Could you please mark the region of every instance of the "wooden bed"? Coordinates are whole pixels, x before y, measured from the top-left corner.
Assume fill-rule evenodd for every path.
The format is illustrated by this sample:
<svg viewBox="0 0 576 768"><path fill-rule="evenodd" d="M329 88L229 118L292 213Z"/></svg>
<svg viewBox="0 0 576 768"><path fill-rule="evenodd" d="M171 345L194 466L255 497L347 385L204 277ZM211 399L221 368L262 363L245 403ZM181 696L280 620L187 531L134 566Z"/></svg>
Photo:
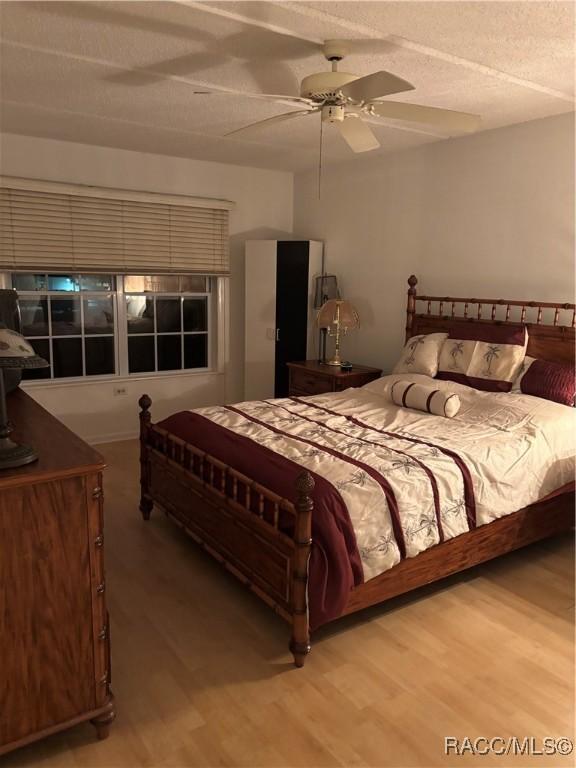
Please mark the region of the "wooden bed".
<svg viewBox="0 0 576 768"><path fill-rule="evenodd" d="M312 527L314 479L304 470L296 482L294 501L283 498L150 421L151 399L145 394L140 398L141 482L140 512L148 521L154 503L251 590L291 624L290 647L296 666L302 667L310 648L307 586ZM342 615L349 614L463 570L536 541L571 529L574 521L574 482L542 501L441 543L401 563L353 589ZM450 330L452 323L465 319L473 323L526 323L529 333L528 355L552 361L574 363L575 325L575 305L549 302L418 296L416 291L417 279L412 275L408 281L406 339L416 334ZM278 520L290 519L293 535L287 535Z"/></svg>

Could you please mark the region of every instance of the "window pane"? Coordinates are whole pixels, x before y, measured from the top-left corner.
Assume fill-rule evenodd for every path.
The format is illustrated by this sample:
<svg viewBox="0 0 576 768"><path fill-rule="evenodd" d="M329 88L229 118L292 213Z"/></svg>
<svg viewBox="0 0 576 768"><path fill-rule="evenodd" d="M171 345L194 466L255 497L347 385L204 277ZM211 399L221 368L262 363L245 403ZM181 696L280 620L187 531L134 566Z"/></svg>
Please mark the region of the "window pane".
<svg viewBox="0 0 576 768"><path fill-rule="evenodd" d="M182 365L181 354L181 335L171 336L157 336L158 352L158 370L172 370L181 369Z"/></svg>
<svg viewBox="0 0 576 768"><path fill-rule="evenodd" d="M49 334L48 315L48 303L46 298L39 298L29 299L19 299L19 303L22 327L22 334L25 336L46 336Z"/></svg>
<svg viewBox="0 0 576 768"><path fill-rule="evenodd" d="M128 334L149 333L154 332L154 299L146 296L130 296L126 298Z"/></svg>
<svg viewBox="0 0 576 768"><path fill-rule="evenodd" d="M103 375L115 373L114 344L114 337L98 337L96 338L90 338L85 340L86 375Z"/></svg>
<svg viewBox="0 0 576 768"><path fill-rule="evenodd" d="M51 291L79 291L79 279L77 275L48 275L48 289Z"/></svg>
<svg viewBox="0 0 576 768"><path fill-rule="evenodd" d="M190 275L185 275L180 277L180 291L190 293L203 293L208 292L209 288L207 284L208 280L206 277Z"/></svg>
<svg viewBox="0 0 576 768"><path fill-rule="evenodd" d="M49 340L45 339L29 339L30 343L37 354L48 362L50 362L50 347ZM29 380L32 379L41 379L50 378L51 374L50 367L45 368L33 369L23 369L23 379Z"/></svg>
<svg viewBox="0 0 576 768"><path fill-rule="evenodd" d="M150 292L163 293L179 293L179 277L175 275L163 275L157 276L151 275L143 276L129 275L124 278L124 289L126 293L146 293Z"/></svg>
<svg viewBox="0 0 576 768"><path fill-rule="evenodd" d="M84 298L84 329L86 334L105 334L114 332L114 318L112 296L104 297L88 297Z"/></svg>
<svg viewBox="0 0 576 768"><path fill-rule="evenodd" d="M181 301L179 298L171 299L165 299L164 298L156 300L157 323L157 332L181 332Z"/></svg>
<svg viewBox="0 0 576 768"><path fill-rule="evenodd" d="M129 338L128 342L129 364L129 373L147 372L151 372L155 371L154 336L135 336Z"/></svg>
<svg viewBox="0 0 576 768"><path fill-rule="evenodd" d="M200 334L196 335L184 335L184 367L188 369L191 368L203 368L208 366L207 353L207 334Z"/></svg>
<svg viewBox="0 0 576 768"><path fill-rule="evenodd" d="M46 276L45 274L29 274L21 273L21 274L12 274L12 287L18 291L39 291L46 290L47 285Z"/></svg>
<svg viewBox="0 0 576 768"><path fill-rule="evenodd" d="M86 291L100 291L107 292L115 290L115 283L113 275L80 275L80 282L81 290Z"/></svg>
<svg viewBox="0 0 576 768"><path fill-rule="evenodd" d="M54 373L55 378L83 376L82 361L82 341L79 337L72 339L53 339Z"/></svg>
<svg viewBox="0 0 576 768"><path fill-rule="evenodd" d="M68 298L64 299L56 298L51 298L50 304L51 308L52 334L57 336L79 334L81 333L80 322L80 302L78 298Z"/></svg>
<svg viewBox="0 0 576 768"><path fill-rule="evenodd" d="M183 299L183 309L184 331L207 331L207 298L196 298L194 299Z"/></svg>

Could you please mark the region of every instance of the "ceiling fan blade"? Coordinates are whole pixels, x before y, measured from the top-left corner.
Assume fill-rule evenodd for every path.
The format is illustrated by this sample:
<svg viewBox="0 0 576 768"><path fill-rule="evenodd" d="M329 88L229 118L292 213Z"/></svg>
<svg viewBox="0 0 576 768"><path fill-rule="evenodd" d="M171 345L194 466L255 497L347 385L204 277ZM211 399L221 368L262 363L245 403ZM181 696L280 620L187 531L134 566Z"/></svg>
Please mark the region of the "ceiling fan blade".
<svg viewBox="0 0 576 768"><path fill-rule="evenodd" d="M315 113L319 111L318 109L314 109L310 110L300 110L281 114L245 126L225 134L226 137L238 134L242 132L246 132L266 126L282 122L301 116L303 116Z"/></svg>
<svg viewBox="0 0 576 768"><path fill-rule="evenodd" d="M370 104L370 111L380 117L422 123L447 131L474 132L481 126L481 116L472 114L414 104L399 102L385 101L377 103Z"/></svg>
<svg viewBox="0 0 576 768"><path fill-rule="evenodd" d="M378 148L380 144L370 127L359 118L359 117L346 117L343 122L335 123L338 127L342 136L354 152L359 153L369 151Z"/></svg>
<svg viewBox="0 0 576 768"><path fill-rule="evenodd" d="M293 102L301 105L305 107L316 107L315 102L311 99L304 97L281 94L256 93L243 91L219 89L218 90L207 87L192 91L193 95L227 96L247 98L266 101L287 102Z"/></svg>
<svg viewBox="0 0 576 768"><path fill-rule="evenodd" d="M355 101L370 101L391 94L413 90L414 86L410 83L386 71L379 71L353 81L343 86L339 89L344 95Z"/></svg>

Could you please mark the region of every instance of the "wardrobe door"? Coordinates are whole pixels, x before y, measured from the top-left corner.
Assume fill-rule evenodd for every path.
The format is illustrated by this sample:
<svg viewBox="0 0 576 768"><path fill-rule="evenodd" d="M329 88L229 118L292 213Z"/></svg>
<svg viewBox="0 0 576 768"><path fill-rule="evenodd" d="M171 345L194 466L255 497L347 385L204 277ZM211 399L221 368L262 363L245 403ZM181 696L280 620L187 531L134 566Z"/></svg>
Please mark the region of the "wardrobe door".
<svg viewBox="0 0 576 768"><path fill-rule="evenodd" d="M275 385L276 324L276 266L277 242L270 240L248 241L246 245L245 317L245 387L244 400L257 400L273 397Z"/></svg>
<svg viewBox="0 0 576 768"><path fill-rule="evenodd" d="M309 256L309 241L278 241L277 248L276 293L276 324L277 332L275 362L275 397L287 397L289 389L289 382L287 362L305 360L307 353L307 331L309 292L308 270Z"/></svg>

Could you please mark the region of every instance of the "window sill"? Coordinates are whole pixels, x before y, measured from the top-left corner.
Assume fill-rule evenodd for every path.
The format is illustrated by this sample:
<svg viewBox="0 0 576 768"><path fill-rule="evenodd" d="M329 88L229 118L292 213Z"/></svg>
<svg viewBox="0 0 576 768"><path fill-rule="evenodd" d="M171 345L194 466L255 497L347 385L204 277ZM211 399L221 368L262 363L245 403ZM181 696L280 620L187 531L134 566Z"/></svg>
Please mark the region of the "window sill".
<svg viewBox="0 0 576 768"><path fill-rule="evenodd" d="M25 390L31 390L39 388L45 389L51 388L89 386L96 384L109 384L117 386L127 385L133 382L171 380L178 378L194 378L202 376L223 376L223 372L215 369L203 369L196 371L176 371L164 373L156 373L125 376L114 376L86 377L74 379L43 379L22 381L20 387Z"/></svg>

